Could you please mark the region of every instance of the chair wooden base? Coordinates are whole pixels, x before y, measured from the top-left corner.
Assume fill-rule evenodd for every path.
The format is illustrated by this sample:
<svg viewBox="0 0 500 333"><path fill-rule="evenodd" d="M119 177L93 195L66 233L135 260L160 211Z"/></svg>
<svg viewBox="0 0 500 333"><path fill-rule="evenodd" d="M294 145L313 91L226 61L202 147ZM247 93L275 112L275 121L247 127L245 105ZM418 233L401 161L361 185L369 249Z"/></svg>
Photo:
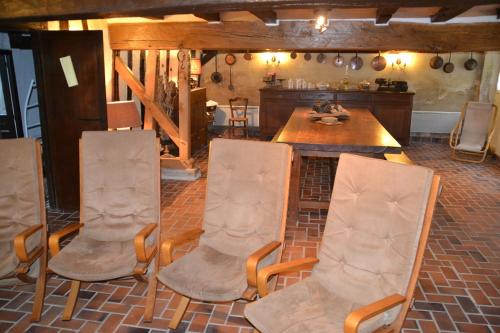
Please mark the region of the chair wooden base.
<svg viewBox="0 0 500 333"><path fill-rule="evenodd" d="M483 163L486 158L487 154L487 150L486 150L482 152L471 152L455 150L452 150L452 159L465 162L478 163ZM467 156L469 156L472 158L467 158Z"/></svg>
<svg viewBox="0 0 500 333"><path fill-rule="evenodd" d="M32 312L31 319L32 322L36 322L40 320L45 296L46 284L47 275L48 273L46 268L47 266L47 251L44 251L41 256L40 261L40 270L38 279L36 284L36 288L35 295Z"/></svg>
<svg viewBox="0 0 500 333"><path fill-rule="evenodd" d="M71 284L70 294L69 294L65 309L64 310L62 317L62 321L67 321L71 320L78 297L79 292L81 283L81 281L75 280L73 280Z"/></svg>
<svg viewBox="0 0 500 333"><path fill-rule="evenodd" d="M178 326L182 320L191 300L191 298L181 295L179 295L181 298L178 305L175 313L168 325L169 328L175 330Z"/></svg>

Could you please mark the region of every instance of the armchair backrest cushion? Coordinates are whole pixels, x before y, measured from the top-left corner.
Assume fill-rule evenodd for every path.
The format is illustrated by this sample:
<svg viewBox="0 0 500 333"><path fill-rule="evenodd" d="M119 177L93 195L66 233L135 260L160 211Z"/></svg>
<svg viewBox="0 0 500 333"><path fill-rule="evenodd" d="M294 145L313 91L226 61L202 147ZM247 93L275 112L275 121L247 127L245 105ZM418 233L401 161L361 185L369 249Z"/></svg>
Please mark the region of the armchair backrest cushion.
<svg viewBox="0 0 500 333"><path fill-rule="evenodd" d="M101 241L130 241L146 224L159 222L159 207L160 203L159 184L159 146L154 131L93 131L83 132L80 144L80 199L81 205L80 212L81 222L85 224L81 233L86 237Z"/></svg>
<svg viewBox="0 0 500 333"><path fill-rule="evenodd" d="M38 169L38 158L37 154L36 143L34 139L23 138L21 139L4 139L0 140L0 154L1 158L0 167L0 276L12 269L17 265L18 261L14 251L14 239L17 234L28 227L41 223L40 201L45 199L39 197L39 184ZM37 233L28 239L28 248L33 248L39 241L40 233Z"/></svg>
<svg viewBox="0 0 500 333"><path fill-rule="evenodd" d="M486 142L493 112L493 107L491 103L468 102L466 107L462 129L460 137L460 143L472 147L478 147L480 151Z"/></svg>
<svg viewBox="0 0 500 333"><path fill-rule="evenodd" d="M328 289L338 295L357 304L366 305L395 293L405 295L414 264L433 178L433 171L427 168L413 165L405 165L382 160L346 154L341 154L338 167L331 202L319 255L320 262L314 269L312 274Z"/></svg>
<svg viewBox="0 0 500 333"><path fill-rule="evenodd" d="M239 140L215 139L211 143L210 149L204 223L205 232L200 239L200 243L207 245L223 253L234 256L245 257L269 242L277 240L282 242L284 235L284 227L286 222L283 213L287 207L291 160L291 149L288 145L266 142Z"/></svg>

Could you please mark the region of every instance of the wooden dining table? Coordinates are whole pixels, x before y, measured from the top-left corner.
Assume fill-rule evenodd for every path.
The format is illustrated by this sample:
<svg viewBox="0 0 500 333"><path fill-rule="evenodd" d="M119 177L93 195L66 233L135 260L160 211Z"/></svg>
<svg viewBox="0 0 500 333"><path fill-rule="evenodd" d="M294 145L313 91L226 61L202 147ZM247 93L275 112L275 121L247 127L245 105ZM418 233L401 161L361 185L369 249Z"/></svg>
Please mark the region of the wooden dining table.
<svg viewBox="0 0 500 333"><path fill-rule="evenodd" d="M398 154L402 152L401 146L379 122L369 110L364 108L354 109L349 109L350 118L342 121L338 124L328 125L316 122L309 115L314 111L308 107L297 107L275 141L279 143L285 143L293 146L293 162L290 182L289 213L289 218L296 218L300 208L329 208L329 201L319 201L301 200L300 178L302 161L302 156L315 157L338 158L341 153L351 153L384 158L384 154Z"/></svg>

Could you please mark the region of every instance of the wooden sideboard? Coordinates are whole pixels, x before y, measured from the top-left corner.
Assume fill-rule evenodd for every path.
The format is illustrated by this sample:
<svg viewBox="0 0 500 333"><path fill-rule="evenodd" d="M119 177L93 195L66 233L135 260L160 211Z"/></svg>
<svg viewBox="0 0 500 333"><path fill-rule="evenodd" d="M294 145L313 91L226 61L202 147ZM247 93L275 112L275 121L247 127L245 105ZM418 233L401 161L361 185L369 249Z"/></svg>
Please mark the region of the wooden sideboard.
<svg viewBox="0 0 500 333"><path fill-rule="evenodd" d="M395 92L388 92L352 90L307 90L272 88L262 88L260 92L259 124L261 134L266 136L274 135L280 128L286 124L296 106L303 106L312 107L317 100L323 101L327 100L333 103L337 103L346 108L366 108L370 110L378 120L401 145L409 145L412 106L414 93L410 92L403 93Z"/></svg>

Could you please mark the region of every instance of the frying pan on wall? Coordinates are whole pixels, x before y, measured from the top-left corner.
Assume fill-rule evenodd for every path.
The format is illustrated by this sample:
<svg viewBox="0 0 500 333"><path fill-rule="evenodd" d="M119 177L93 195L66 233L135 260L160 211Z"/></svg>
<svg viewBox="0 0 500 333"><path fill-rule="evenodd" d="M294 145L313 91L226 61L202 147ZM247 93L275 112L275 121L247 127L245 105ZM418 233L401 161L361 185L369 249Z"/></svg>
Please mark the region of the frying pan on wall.
<svg viewBox="0 0 500 333"><path fill-rule="evenodd" d="M297 57L297 53L294 51L293 50L290 54L290 58L292 59L296 59Z"/></svg>
<svg viewBox="0 0 500 333"><path fill-rule="evenodd" d="M474 70L478 65L477 61L472 57L472 53L471 51L470 57L464 64L464 68L469 71Z"/></svg>
<svg viewBox="0 0 500 333"><path fill-rule="evenodd" d="M451 63L451 53L450 51L449 58L448 62L444 64L443 69L444 72L447 73L452 73L454 70L454 65L455 64Z"/></svg>
<svg viewBox="0 0 500 333"><path fill-rule="evenodd" d="M318 63L324 64L326 61L326 55L324 53L320 53L316 56L318 57L316 58Z"/></svg>
<svg viewBox="0 0 500 333"><path fill-rule="evenodd" d="M230 53L228 53L227 55L226 53L225 60L226 64L230 66L234 65L236 62L236 58L234 54Z"/></svg>
<svg viewBox="0 0 500 333"><path fill-rule="evenodd" d="M344 58L340 55L339 51L337 55L334 59L334 65L337 67L342 67L344 64Z"/></svg>
<svg viewBox="0 0 500 333"><path fill-rule="evenodd" d="M215 70L211 75L211 81L214 83L219 84L223 79L222 75L219 71L218 73L218 68L217 59L218 55L216 53L215 60Z"/></svg>
<svg viewBox="0 0 500 333"><path fill-rule="evenodd" d="M351 58L350 62L350 66L352 70L357 70L361 69L363 65L363 61L362 58L359 57L357 53L356 54L355 56Z"/></svg>
<svg viewBox="0 0 500 333"><path fill-rule="evenodd" d="M248 61L251 61L253 57L251 53L247 51L244 55L244 59Z"/></svg>
<svg viewBox="0 0 500 333"><path fill-rule="evenodd" d="M312 57L313 56L309 53L305 53L304 55L304 59L307 61L310 61Z"/></svg>
<svg viewBox="0 0 500 333"><path fill-rule="evenodd" d="M439 69L443 65L444 61L442 57L441 58L437 52L435 56L431 58L429 63L431 68L435 69Z"/></svg>
<svg viewBox="0 0 500 333"><path fill-rule="evenodd" d="M381 57L380 50L378 54L378 55L372 59L371 64L372 68L376 71L382 71L386 66L386 60L382 55Z"/></svg>

